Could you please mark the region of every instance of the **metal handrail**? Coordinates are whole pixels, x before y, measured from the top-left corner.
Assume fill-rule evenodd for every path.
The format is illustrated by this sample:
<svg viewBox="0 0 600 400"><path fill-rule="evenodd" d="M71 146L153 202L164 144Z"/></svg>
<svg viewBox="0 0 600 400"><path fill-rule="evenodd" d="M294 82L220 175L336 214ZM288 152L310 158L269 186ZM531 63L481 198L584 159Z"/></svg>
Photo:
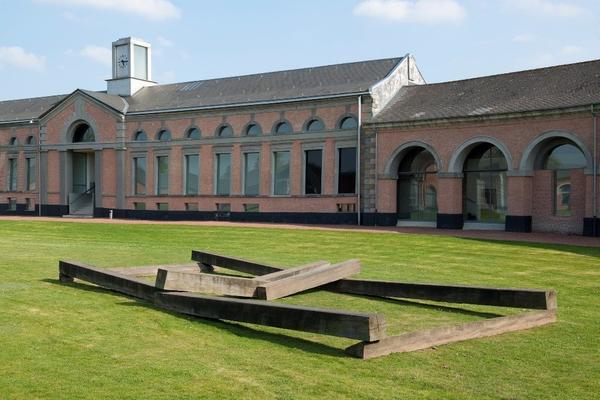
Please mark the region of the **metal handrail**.
<svg viewBox="0 0 600 400"><path fill-rule="evenodd" d="M77 198L74 199L70 201L70 204L73 204L85 195L88 194L90 194L94 189L95 191L95 184L92 184L91 187L84 192L80 193Z"/></svg>

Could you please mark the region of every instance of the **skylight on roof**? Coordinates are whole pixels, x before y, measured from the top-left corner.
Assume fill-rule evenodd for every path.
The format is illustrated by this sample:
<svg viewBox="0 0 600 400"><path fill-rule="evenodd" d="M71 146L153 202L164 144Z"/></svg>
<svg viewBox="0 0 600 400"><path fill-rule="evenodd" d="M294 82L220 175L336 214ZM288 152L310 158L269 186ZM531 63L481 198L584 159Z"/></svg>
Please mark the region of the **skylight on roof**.
<svg viewBox="0 0 600 400"><path fill-rule="evenodd" d="M204 83L201 81L194 81L196 82L191 82L184 85L180 88L178 90L179 92L183 92L192 91L196 89L202 85Z"/></svg>

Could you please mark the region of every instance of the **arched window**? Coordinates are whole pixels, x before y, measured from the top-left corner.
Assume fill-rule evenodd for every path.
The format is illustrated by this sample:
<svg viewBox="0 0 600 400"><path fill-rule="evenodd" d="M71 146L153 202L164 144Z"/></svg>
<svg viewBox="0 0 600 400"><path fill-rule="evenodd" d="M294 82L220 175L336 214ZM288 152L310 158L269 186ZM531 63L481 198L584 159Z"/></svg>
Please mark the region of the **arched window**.
<svg viewBox="0 0 600 400"><path fill-rule="evenodd" d="M11 137L9 141L9 145L12 146L16 146L18 144L17 139L16 137Z"/></svg>
<svg viewBox="0 0 600 400"><path fill-rule="evenodd" d="M28 136L26 140L26 144L28 145L32 145L36 144L36 142L35 137L31 135L32 136Z"/></svg>
<svg viewBox="0 0 600 400"><path fill-rule="evenodd" d="M325 127L322 121L316 118L311 120L306 124L306 131L313 132L320 131L324 131Z"/></svg>
<svg viewBox="0 0 600 400"><path fill-rule="evenodd" d="M571 197L572 191L571 170L585 168L587 164L587 160L582 152L577 146L568 143L566 144L560 144L551 148L544 157L543 162L543 168L549 170L553 170L553 214L562 217L572 216Z"/></svg>
<svg viewBox="0 0 600 400"><path fill-rule="evenodd" d="M463 182L463 209L465 221L493 223L504 223L507 211L507 201L506 188L507 184L506 173L508 166L506 159L499 148L489 143L481 143L472 149L466 159L463 168L464 177Z"/></svg>
<svg viewBox="0 0 600 400"><path fill-rule="evenodd" d="M356 119L357 118L352 117L348 116L350 117L346 117L341 120L339 128L342 129L355 129L358 127L358 123Z"/></svg>
<svg viewBox="0 0 600 400"><path fill-rule="evenodd" d="M89 125L83 123L78 125L74 132L72 143L80 143L95 142L95 136L93 131Z"/></svg>
<svg viewBox="0 0 600 400"><path fill-rule="evenodd" d="M134 140L137 141L147 141L148 138L146 133L143 131L138 131L135 133Z"/></svg>
<svg viewBox="0 0 600 400"><path fill-rule="evenodd" d="M434 222L437 218L437 201L436 197L437 175L437 169L436 162L432 154L427 150L421 147L414 147L408 151L399 164L398 170L397 193L397 207L398 219L402 220L423 221Z"/></svg>
<svg viewBox="0 0 600 400"><path fill-rule="evenodd" d="M200 131L199 129L194 127L194 128L189 129L187 133L187 138L191 140L196 140L200 139L201 135Z"/></svg>
<svg viewBox="0 0 600 400"><path fill-rule="evenodd" d="M230 125L221 125L217 131L217 136L222 137L230 137L234 135L233 129L232 129Z"/></svg>
<svg viewBox="0 0 600 400"><path fill-rule="evenodd" d="M278 123L277 124L274 131L277 134L285 134L292 133L293 130L291 125L287 122L286 121L282 121Z"/></svg>
<svg viewBox="0 0 600 400"><path fill-rule="evenodd" d="M162 129L164 130L159 131L158 136L157 136L159 141L170 141L171 139L171 134L168 130Z"/></svg>
<svg viewBox="0 0 600 400"><path fill-rule="evenodd" d="M245 132L247 136L259 136L262 134L262 130L259 124L255 123L251 123L246 127L246 131Z"/></svg>

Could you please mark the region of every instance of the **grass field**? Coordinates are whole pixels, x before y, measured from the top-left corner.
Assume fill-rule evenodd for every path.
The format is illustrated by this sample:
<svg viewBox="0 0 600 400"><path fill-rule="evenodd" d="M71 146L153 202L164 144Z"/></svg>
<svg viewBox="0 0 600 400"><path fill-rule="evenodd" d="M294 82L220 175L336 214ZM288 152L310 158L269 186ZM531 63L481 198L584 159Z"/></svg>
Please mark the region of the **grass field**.
<svg viewBox="0 0 600 400"><path fill-rule="evenodd" d="M367 399L592 399L600 390L600 249L552 245L538 245L401 234L255 228L0 221L0 399L52 399L185 399L192 398L281 399L348 398ZM559 320L555 325L366 361L345 357L343 349L354 342L349 340L250 325L194 319L163 312L145 303L82 283L60 284L57 280L57 260L69 258L104 267L189 262L191 249L203 249L290 267L323 258L334 262L358 257L364 266L360 277L421 282L457 283L509 287L555 288L558 292ZM314 291L283 300L289 303L385 313L392 333L516 312L512 310L478 306L445 306L440 304L374 299Z"/></svg>

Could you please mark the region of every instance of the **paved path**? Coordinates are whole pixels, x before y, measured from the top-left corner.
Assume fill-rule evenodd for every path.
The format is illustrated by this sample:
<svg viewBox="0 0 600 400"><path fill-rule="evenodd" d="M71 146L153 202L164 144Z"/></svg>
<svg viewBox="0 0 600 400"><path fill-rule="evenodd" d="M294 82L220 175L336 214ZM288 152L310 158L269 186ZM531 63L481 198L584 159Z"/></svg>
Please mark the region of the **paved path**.
<svg viewBox="0 0 600 400"><path fill-rule="evenodd" d="M136 224L160 224L206 226L253 227L295 229L311 229L345 231L356 231L365 232L422 234L440 236L448 236L477 239L559 244L589 247L600 247L600 238L596 238L573 235L564 235L549 233L518 233L501 231L449 230L430 228L386 227L364 227L341 225L305 225L262 223L246 223L215 221L158 221L123 219L81 218L23 217L11 217L1 216L0 221L42 221L90 223Z"/></svg>

